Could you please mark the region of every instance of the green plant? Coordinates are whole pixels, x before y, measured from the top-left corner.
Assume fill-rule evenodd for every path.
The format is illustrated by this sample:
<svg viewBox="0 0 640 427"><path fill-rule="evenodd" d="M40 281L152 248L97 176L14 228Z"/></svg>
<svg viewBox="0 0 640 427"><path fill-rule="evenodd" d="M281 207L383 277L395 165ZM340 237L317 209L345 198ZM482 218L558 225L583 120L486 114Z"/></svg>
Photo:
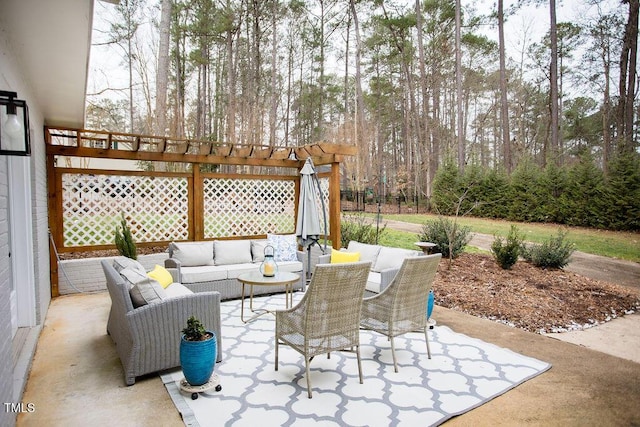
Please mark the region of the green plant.
<svg viewBox="0 0 640 427"><path fill-rule="evenodd" d="M541 244L523 245L522 250L523 257L528 261L541 268L562 268L568 264L571 255L575 249L575 245L571 242L564 240L568 232L559 230L557 235L549 239Z"/></svg>
<svg viewBox="0 0 640 427"><path fill-rule="evenodd" d="M341 246L346 247L351 240L362 243L377 244L379 239L382 237L386 229L386 224L380 225L380 227L376 227L375 220L371 221L367 216L360 212L354 213L345 214L340 226L341 236Z"/></svg>
<svg viewBox="0 0 640 427"><path fill-rule="evenodd" d="M203 341L211 337L210 333L206 331L200 320L193 316L190 316L187 321L187 326L181 331L184 335L184 339L187 341Z"/></svg>
<svg viewBox="0 0 640 427"><path fill-rule="evenodd" d="M491 250L498 264L504 269L510 269L517 262L519 255L521 246L523 245L523 237L519 232L517 226L511 225L510 230L505 242L503 238L494 235L494 240L491 247Z"/></svg>
<svg viewBox="0 0 640 427"><path fill-rule="evenodd" d="M132 236L131 230L127 223L125 218L124 213L121 214L122 218L121 221L120 228L116 226L115 235L115 244L120 255L133 259L137 259L137 251L135 243Z"/></svg>
<svg viewBox="0 0 640 427"><path fill-rule="evenodd" d="M435 220L429 221L423 224L421 233L417 236L419 241L431 242L436 244L435 250L442 253L443 257L452 259L460 255L471 238L470 232L470 228L466 226L459 226L456 222L444 217L439 217Z"/></svg>

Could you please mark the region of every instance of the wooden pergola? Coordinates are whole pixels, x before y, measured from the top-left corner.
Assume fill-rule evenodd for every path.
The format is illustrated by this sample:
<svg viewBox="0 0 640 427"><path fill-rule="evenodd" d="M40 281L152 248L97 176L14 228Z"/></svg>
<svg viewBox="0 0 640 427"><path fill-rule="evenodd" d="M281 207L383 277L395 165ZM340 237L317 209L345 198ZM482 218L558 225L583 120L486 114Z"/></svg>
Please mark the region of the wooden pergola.
<svg viewBox="0 0 640 427"><path fill-rule="evenodd" d="M354 156L357 152L356 146L323 142L297 147L289 147L224 143L162 136L142 135L73 128L45 127L45 133L49 210L49 225L53 239L59 252L84 251L115 248L114 245L87 246L80 248L65 248L63 243L61 173L110 173L117 174L122 171L104 169L100 171L70 166L72 162L63 163L60 159L82 158L89 159L108 159L155 162L175 162L191 164L190 182L200 182L200 165L224 165L301 169L307 158L311 158L316 166L330 166L330 171L323 174L329 181L328 200L329 238L337 249L340 245L340 164L346 156ZM197 240L203 239L202 220L198 217L189 233L190 239ZM56 289L58 272L56 255L51 253L51 272L52 288ZM195 197L191 202L195 212L200 212L204 202L194 191ZM136 171L132 168L129 174L154 174L150 172ZM299 194L299 180L296 180L295 194ZM297 214L297 197L295 197L295 213Z"/></svg>

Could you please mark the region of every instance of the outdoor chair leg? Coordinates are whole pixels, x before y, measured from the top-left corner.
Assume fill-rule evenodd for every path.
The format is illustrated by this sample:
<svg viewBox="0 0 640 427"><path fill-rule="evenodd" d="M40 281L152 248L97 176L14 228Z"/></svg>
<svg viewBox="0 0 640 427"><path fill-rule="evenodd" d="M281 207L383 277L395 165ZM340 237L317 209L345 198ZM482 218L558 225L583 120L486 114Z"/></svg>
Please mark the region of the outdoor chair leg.
<svg viewBox="0 0 640 427"><path fill-rule="evenodd" d="M431 359L430 344L429 345L428 333L428 329L429 329L428 325L426 326L425 327L425 332L424 330L425 335L425 339L427 348L428 355L428 359Z"/></svg>
<svg viewBox="0 0 640 427"><path fill-rule="evenodd" d="M391 336L390 338L392 355L394 364L394 370L397 374L398 371L398 369L395 351L394 338Z"/></svg>
<svg viewBox="0 0 640 427"><path fill-rule="evenodd" d="M276 337L275 350L275 371L278 371L278 363L279 345L279 341Z"/></svg>
<svg viewBox="0 0 640 427"><path fill-rule="evenodd" d="M310 360L309 358L305 356L306 375L306 379L308 392L308 398L312 398L312 393L310 377L310 370L309 368Z"/></svg>
<svg viewBox="0 0 640 427"><path fill-rule="evenodd" d="M360 384L363 384L363 378L361 362L360 350L360 346L356 346L356 350L358 367L359 374Z"/></svg>

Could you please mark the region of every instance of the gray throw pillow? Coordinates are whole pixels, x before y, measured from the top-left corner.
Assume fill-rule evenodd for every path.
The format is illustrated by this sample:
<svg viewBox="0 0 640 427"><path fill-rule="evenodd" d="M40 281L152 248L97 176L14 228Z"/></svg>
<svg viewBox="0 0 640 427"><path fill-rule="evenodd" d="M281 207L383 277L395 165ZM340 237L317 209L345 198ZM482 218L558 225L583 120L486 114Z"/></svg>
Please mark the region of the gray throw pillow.
<svg viewBox="0 0 640 427"><path fill-rule="evenodd" d="M158 281L150 278L144 273L142 273L134 268L129 267L122 270L120 273L129 287L129 292L134 308L140 307L149 304L159 302L168 297L165 291Z"/></svg>
<svg viewBox="0 0 640 427"><path fill-rule="evenodd" d="M121 256L113 260L113 266L116 271L120 273L124 269L128 268L132 268L141 272L145 274L145 269L139 261L127 257Z"/></svg>

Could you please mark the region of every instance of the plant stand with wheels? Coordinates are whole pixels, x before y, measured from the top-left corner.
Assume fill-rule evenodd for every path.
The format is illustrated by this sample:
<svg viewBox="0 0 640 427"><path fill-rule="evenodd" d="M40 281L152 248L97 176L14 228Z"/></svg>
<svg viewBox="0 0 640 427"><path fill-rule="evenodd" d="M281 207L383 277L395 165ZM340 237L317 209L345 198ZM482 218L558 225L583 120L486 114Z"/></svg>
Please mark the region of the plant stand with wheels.
<svg viewBox="0 0 640 427"><path fill-rule="evenodd" d="M214 373L211 377L207 382L203 384L198 386L194 386L188 383L186 379L183 378L180 382L180 390L187 393L191 393L191 399L195 400L199 397L199 393L203 393L213 389L218 392L222 390L219 379L218 375Z"/></svg>

